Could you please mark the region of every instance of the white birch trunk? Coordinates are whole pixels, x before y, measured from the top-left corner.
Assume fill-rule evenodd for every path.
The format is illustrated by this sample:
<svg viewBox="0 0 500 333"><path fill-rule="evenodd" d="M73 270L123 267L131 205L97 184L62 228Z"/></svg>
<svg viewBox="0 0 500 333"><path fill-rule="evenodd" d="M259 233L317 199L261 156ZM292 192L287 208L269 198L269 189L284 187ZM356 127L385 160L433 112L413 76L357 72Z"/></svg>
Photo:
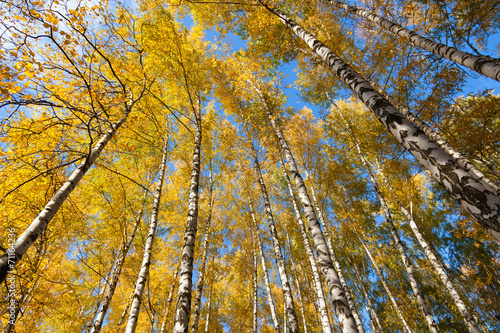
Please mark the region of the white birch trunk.
<svg viewBox="0 0 500 333"><path fill-rule="evenodd" d="M293 298L291 291L289 280L276 228L275 223L267 190L262 175L257 155L257 153L250 140L249 140L254 156L254 162L259 184L261 189L263 199L268 223L270 230L274 253L277 262L282 288L287 317L288 319L289 329L291 333L298 333L299 329Z"/></svg>
<svg viewBox="0 0 500 333"><path fill-rule="evenodd" d="M476 180L482 183L484 187L495 193L500 194L500 187L488 178L471 162L462 154L459 152L433 129L422 120L412 113L405 107L401 105L385 91L377 85L374 81L367 79L367 80L378 92L401 112L405 117L419 128L431 139L443 149L447 153L455 159L459 165L463 168Z"/></svg>
<svg viewBox="0 0 500 333"><path fill-rule="evenodd" d="M127 241L123 245L123 247L120 252L118 260L112 274L112 277L102 305L93 324L91 332L94 333L100 333L104 319L111 302L115 290L118 283L125 260L125 259L132 244L138 227L141 221L142 217L142 208L138 214L133 226L131 233Z"/></svg>
<svg viewBox="0 0 500 333"><path fill-rule="evenodd" d="M202 265L200 270L198 279L195 300L195 307L193 312L193 316L192 333L198 333L198 327L201 309L201 301L204 284L204 280L206 271L206 264L208 249L210 231L210 227L211 213L212 206L210 203L210 211L209 216L207 220L207 224L205 234L205 241L203 246Z"/></svg>
<svg viewBox="0 0 500 333"><path fill-rule="evenodd" d="M264 7L275 15L319 56L324 60L331 70L355 92L360 99L389 131L424 167L428 169L433 177L440 182L453 197L485 228L498 239L500 239L500 199L498 195L490 191L477 181L448 154L416 127L374 89L369 83L322 43L279 10L271 7L261 2Z"/></svg>
<svg viewBox="0 0 500 333"><path fill-rule="evenodd" d="M255 250L255 246L254 244L253 253L253 286L253 324L252 331L253 333L257 333L258 331L258 262L257 255Z"/></svg>
<svg viewBox="0 0 500 333"><path fill-rule="evenodd" d="M320 224L315 213L305 185L302 177L299 172L295 161L281 130L273 117L272 112L262 93L257 87L253 86L257 92L263 104L269 120L278 137L281 148L284 153L291 173L296 185L296 189L306 216L308 221L308 225L314 242L319 266L324 275L333 304L342 332L347 333L354 333L358 332L356 323L350 311L346 297L337 274L335 270L330 256L327 247Z"/></svg>
<svg viewBox="0 0 500 333"><path fill-rule="evenodd" d="M314 285L314 288L318 305L323 332L328 333L332 332L325 299L321 282L318 268L310 242L297 204L295 198L290 179L283 164L282 167L284 176L286 180L290 199L292 202L297 221L299 224L301 234L308 259L310 263Z"/></svg>
<svg viewBox="0 0 500 333"><path fill-rule="evenodd" d="M269 305L270 307L271 315L276 333L281 333L281 331L277 316L276 311L275 305L272 296L269 275L264 253L263 248L260 229L256 220L253 206L251 203L250 198L249 200L251 208L251 212L252 218L256 232L256 237L258 245L259 252L261 259L261 265L262 263L264 281Z"/></svg>
<svg viewBox="0 0 500 333"><path fill-rule="evenodd" d="M175 313L175 321L173 333L187 333L189 328L189 321L191 310L192 286L192 276L194 255L195 239L197 230L198 218L198 194L201 165L201 150L202 132L201 115L197 115L197 127L195 137L193 157L193 167L191 175L191 181L189 199L188 212L184 242L183 244L181 264L179 275L179 290Z"/></svg>
<svg viewBox="0 0 500 333"><path fill-rule="evenodd" d="M366 245L363 240L359 237L364 249L368 256L374 268L376 273L384 288L387 294L392 305L396 312L398 317L403 325L404 329L407 333L412 333L412 332L401 311L393 295L385 281L385 280L372 255L371 252Z"/></svg>
<svg viewBox="0 0 500 333"><path fill-rule="evenodd" d="M470 332L479 333L480 330L473 316L461 298L453 283L449 277L442 263L442 260L437 252L433 249L432 245L425 240L416 223L414 220L412 215L401 202L397 200L401 210L407 219L412 230L419 243L424 250L425 253L435 270L444 285L446 290L452 299L465 321ZM390 184L383 174L380 172L388 189L392 192L394 191Z"/></svg>
<svg viewBox="0 0 500 333"><path fill-rule="evenodd" d="M209 328L210 316L212 300L212 286L211 284L210 288L208 300L207 309L207 315L205 325L205 333L209 333Z"/></svg>
<svg viewBox="0 0 500 333"><path fill-rule="evenodd" d="M314 189L310 186L312 196L316 211L320 220L320 221L325 229L324 233L327 243L328 248L336 270L345 293L347 298L349 307L357 324L358 330L361 333L365 333L360 316L356 308L355 303L350 290L344 277L343 272L338 259L335 251L332 245L333 244L328 232L328 228L326 226L326 222L318 203L315 193Z"/></svg>
<svg viewBox="0 0 500 333"><path fill-rule="evenodd" d="M155 191L152 211L150 223L145 245L143 258L136 284L133 298L125 331L125 333L134 333L136 329L143 295L146 284L149 274L149 270L151 262L152 252L158 221L158 212L161 199L161 194L164 180L167 158L167 154L168 140L165 138L162 150L162 158L159 177Z"/></svg>
<svg viewBox="0 0 500 333"><path fill-rule="evenodd" d="M398 36L402 37L409 41L411 44L421 48L466 67L495 80L500 81L500 65L495 62L484 57L474 55L457 49L421 36L415 32L403 27L398 24L383 18L371 12L364 10L358 8L336 0L324 0L339 8L344 9L349 12L364 18L384 28Z"/></svg>
<svg viewBox="0 0 500 333"><path fill-rule="evenodd" d="M134 291L131 292L129 297L127 301L126 307L125 307L123 312L122 313L119 321L117 325L117 326L121 326L123 324L127 313L134 295L135 287L134 285Z"/></svg>
<svg viewBox="0 0 500 333"><path fill-rule="evenodd" d="M131 101L130 105L125 105L125 111L120 119L116 122L112 124L110 129L100 139L83 162L75 169L66 181L53 196L49 202L26 230L19 236L14 245L14 253L8 251L0 257L0 284L4 281L9 271L13 271L15 266L35 241L46 229L49 223L69 195L74 189L85 174L90 168L96 160L104 148L118 130L127 119L133 105L135 101Z"/></svg>

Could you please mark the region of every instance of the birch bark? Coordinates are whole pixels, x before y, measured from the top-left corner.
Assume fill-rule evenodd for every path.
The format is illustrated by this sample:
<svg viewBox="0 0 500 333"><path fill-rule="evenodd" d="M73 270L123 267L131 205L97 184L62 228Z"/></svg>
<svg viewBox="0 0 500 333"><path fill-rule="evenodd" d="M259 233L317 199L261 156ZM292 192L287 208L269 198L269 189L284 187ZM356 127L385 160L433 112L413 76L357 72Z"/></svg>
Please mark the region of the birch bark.
<svg viewBox="0 0 500 333"><path fill-rule="evenodd" d="M265 184L263 179L259 161L258 158L257 153L250 140L249 141L254 157L254 164L262 194L267 218L272 240L274 252L278 267L286 309L287 319L289 330L292 333L299 332L299 328L292 294L291 291L289 280L283 256L271 207L270 201Z"/></svg>
<svg viewBox="0 0 500 333"><path fill-rule="evenodd" d="M205 229L205 240L203 245L202 264L199 275L196 292L195 302L195 306L193 316L192 333L197 333L200 315L201 307L201 299L204 286L204 279L206 271L206 263L209 244L209 239L211 232L211 223L213 204L213 180L210 172L210 183L208 196L209 198L209 214L207 218Z"/></svg>
<svg viewBox="0 0 500 333"><path fill-rule="evenodd" d="M253 206L249 200L251 208L251 214L255 230L256 230L256 237L258 245L259 253L261 258L261 262L263 270L264 280L268 301L270 307L271 315L276 333L281 333L280 327L276 313L276 308L272 296L268 270L267 265L265 259L260 229L256 220Z"/></svg>
<svg viewBox="0 0 500 333"><path fill-rule="evenodd" d="M196 113L197 130L195 136L193 158L193 167L191 175L191 179L188 210L185 235L182 252L181 266L179 273L179 289L175 315L174 333L184 333L188 332L189 326L189 319L191 311L192 285L192 278L194 251L198 220L198 194L201 165L201 152L202 130L201 117L200 110L199 109Z"/></svg>
<svg viewBox="0 0 500 333"><path fill-rule="evenodd" d="M310 263L314 284L314 288L319 309L323 332L331 333L332 332L325 299L321 282L318 268L310 242L297 204L295 198L290 179L286 171L283 162L282 165L283 173L287 183L289 197L292 202L297 221L299 224L301 234L308 259Z"/></svg>
<svg viewBox="0 0 500 333"><path fill-rule="evenodd" d="M333 0L324 0L327 2L339 8L364 18L386 29L396 35L404 38L414 45L466 67L495 80L500 81L500 65L495 62L484 57L474 55L457 49L421 36L417 33L379 16L373 13L339 1Z"/></svg>
<svg viewBox="0 0 500 333"><path fill-rule="evenodd" d="M269 120L278 138L280 146L284 153L291 173L295 182L297 191L303 208L308 221L308 225L315 245L319 267L324 275L333 304L342 332L347 333L351 333L358 332L357 326L348 306L347 300L329 254L322 230L315 213L305 185L302 177L299 172L295 161L281 130L273 116L272 112L262 92L254 85L253 85L263 105Z"/></svg>
<svg viewBox="0 0 500 333"><path fill-rule="evenodd" d="M278 9L270 7L264 3L260 2L267 10L275 15L295 34L300 38L318 55L323 59L334 73L349 86L387 129L422 165L428 169L433 177L440 182L453 197L485 228L492 231L491 233L500 240L500 199L498 195L490 191L477 181L448 154L416 127L385 99L363 78L321 42Z"/></svg>
<svg viewBox="0 0 500 333"><path fill-rule="evenodd" d="M165 311L159 333L165 333L166 331L166 325L169 312L171 303L173 300L173 294L175 287L175 281L178 275L179 269L178 267L175 271L175 272L174 276L172 280L172 285L169 292L167 300L167 303Z"/></svg>
<svg viewBox="0 0 500 333"><path fill-rule="evenodd" d="M258 261L256 252L254 244L253 253L253 306L253 320L252 331L253 333L257 333L258 331Z"/></svg>
<svg viewBox="0 0 500 333"><path fill-rule="evenodd" d="M332 245L333 244L331 239L329 236L328 228L326 226L326 222L323 214L318 204L314 189L310 187L313 200L316 211L321 223L325 229L324 233L328 248L336 270L345 293L347 298L349 307L352 313L359 331L361 333L365 333L362 323L361 318L356 308L355 303L350 290L344 277L342 269L335 251Z"/></svg>
<svg viewBox="0 0 500 333"><path fill-rule="evenodd" d="M168 139L165 139L162 149L162 158L159 177L155 191L151 219L145 245L143 258L136 284L132 303L130 307L130 311L125 332L126 333L134 333L136 329L138 317L140 312L140 308L144 291L149 274L149 270L151 262L152 253L158 221L158 214L165 174L167 158Z"/></svg>

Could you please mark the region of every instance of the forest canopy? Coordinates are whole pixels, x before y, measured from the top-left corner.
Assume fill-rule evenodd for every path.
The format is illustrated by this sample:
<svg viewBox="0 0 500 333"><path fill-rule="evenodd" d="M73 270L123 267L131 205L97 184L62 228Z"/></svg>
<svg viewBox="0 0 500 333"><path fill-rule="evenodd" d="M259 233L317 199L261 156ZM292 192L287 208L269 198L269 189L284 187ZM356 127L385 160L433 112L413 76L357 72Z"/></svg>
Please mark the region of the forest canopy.
<svg viewBox="0 0 500 333"><path fill-rule="evenodd" d="M0 328L5 332L291 332L500 332L500 94L500 43L500 3L496 1L455 0L451 1L363 0L347 3L335 0L177 1L166 0L44 1L0 1L0 226L0 275L1 289Z"/></svg>

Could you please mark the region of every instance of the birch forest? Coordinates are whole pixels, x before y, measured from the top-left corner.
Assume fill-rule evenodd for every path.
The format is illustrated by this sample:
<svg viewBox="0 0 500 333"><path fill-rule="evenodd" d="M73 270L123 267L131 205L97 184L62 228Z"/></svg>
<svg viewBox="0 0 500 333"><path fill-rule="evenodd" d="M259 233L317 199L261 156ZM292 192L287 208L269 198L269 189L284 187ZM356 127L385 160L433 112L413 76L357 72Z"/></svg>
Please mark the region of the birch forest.
<svg viewBox="0 0 500 333"><path fill-rule="evenodd" d="M361 0L345 2L333 0L0 0L0 328L4 333L67 332L145 332L359 333L366 332L500 332L500 2L493 0Z"/></svg>

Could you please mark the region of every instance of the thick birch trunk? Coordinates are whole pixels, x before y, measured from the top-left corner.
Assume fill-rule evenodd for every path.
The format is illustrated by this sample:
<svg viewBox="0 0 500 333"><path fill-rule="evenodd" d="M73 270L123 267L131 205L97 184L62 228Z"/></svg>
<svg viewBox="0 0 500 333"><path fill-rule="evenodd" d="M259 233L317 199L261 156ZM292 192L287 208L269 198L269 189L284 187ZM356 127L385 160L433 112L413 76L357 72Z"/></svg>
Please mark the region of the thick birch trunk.
<svg viewBox="0 0 500 333"><path fill-rule="evenodd" d="M318 263L326 281L330 295L333 301L333 306L343 333L351 333L358 332L356 323L350 311L347 300L329 254L320 224L315 213L305 185L302 177L299 172L295 161L282 132L274 118L271 110L263 94L258 88L254 86L263 104L269 120L278 137L281 148L284 153L291 173L295 182L297 191L308 222L309 229L312 235L317 255Z"/></svg>
<svg viewBox="0 0 500 333"><path fill-rule="evenodd" d="M360 159L369 176L369 179L373 186L377 197L381 205L385 218L390 230L397 249L403 262L406 272L407 272L411 287L417 300L420 309L427 323L430 332L434 333L438 333L435 321L425 301L415 277L413 264L407 254L405 248L398 231L395 226L388 206L370 167L365 157L364 156L354 131L349 121L345 119L341 111L336 104L333 104L338 113L343 120L350 131Z"/></svg>
<svg viewBox="0 0 500 333"><path fill-rule="evenodd" d="M416 127L374 89L369 83L315 37L293 21L278 9L272 8L261 2L270 12L274 14L290 29L308 45L314 52L324 60L331 70L351 88L365 105L372 111L379 120L400 143L425 167L429 170L432 176L439 181L454 198L485 228L494 232L494 236L500 239L500 199L498 195L490 191L477 181L448 154Z"/></svg>
<svg viewBox="0 0 500 333"><path fill-rule="evenodd" d="M258 331L258 262L257 255L255 250L255 246L254 245L253 254L253 307L253 322L252 331L253 333L257 333Z"/></svg>
<svg viewBox="0 0 500 333"><path fill-rule="evenodd" d="M354 268L355 274L358 281L358 285L360 286L368 305L371 315L371 319L375 319L376 322L379 328L379 332L384 333L385 333L384 329L378 316L374 309L374 307L365 288L358 269L356 265L351 263L351 264Z"/></svg>
<svg viewBox="0 0 500 333"><path fill-rule="evenodd" d="M118 283L125 260L125 259L132 244L138 227L141 221L142 217L142 210L140 210L137 217L135 221L130 235L127 241L123 245L117 262L115 267L113 271L112 277L102 305L93 324L91 332L94 333L100 333L104 319L111 302L115 290Z"/></svg>
<svg viewBox="0 0 500 333"><path fill-rule="evenodd" d="M424 238L413 218L413 216L399 200L396 200L401 210L407 219L412 230L419 243L422 247L425 253L438 275L444 285L446 290L453 300L454 303L464 319L468 327L470 332L479 333L480 330L473 316L461 298L453 283L450 279L442 263L442 260L437 252L433 248ZM394 192L390 184L383 174L380 172L388 189L392 192Z"/></svg>
<svg viewBox="0 0 500 333"><path fill-rule="evenodd" d="M368 248L360 236L360 240L374 268L376 273L384 288L388 296L390 301L396 312L399 319L400 319L405 331L408 333L412 333L412 332L401 311L397 303L384 278L373 257L371 252Z"/></svg>
<svg viewBox="0 0 500 333"><path fill-rule="evenodd" d="M326 222L318 203L315 193L314 189L310 186L312 196L316 211L321 222L325 230L324 234L326 239L328 248L336 270L345 293L347 298L349 307L352 313L357 325L358 331L361 333L365 333L360 316L356 308L355 303L350 290L344 277L343 272L338 259L335 251L332 245L333 244L331 239L329 236L328 228L326 226Z"/></svg>
<svg viewBox="0 0 500 333"><path fill-rule="evenodd" d="M443 149L447 153L455 159L459 165L463 168L476 180L482 183L484 187L495 193L500 194L500 187L488 178L471 162L462 154L459 152L440 135L422 120L412 113L405 107L401 105L385 91L377 85L374 81L367 79L367 80L379 93L393 105L409 120L419 128L431 139Z"/></svg>
<svg viewBox="0 0 500 333"><path fill-rule="evenodd" d="M421 48L466 67L495 80L500 81L500 65L495 62L484 57L474 55L434 41L421 36L415 32L403 27L396 23L392 22L366 10L358 9L358 8L336 0L324 0L340 8L364 18L386 29L395 34L408 40L411 44Z"/></svg>
<svg viewBox="0 0 500 333"><path fill-rule="evenodd" d="M106 134L102 136L86 158L72 173L65 183L59 189L53 196L49 202L31 224L20 236L16 241L14 245L14 253L8 251L0 257L0 284L4 281L9 271L13 271L15 266L24 255L34 242L46 229L49 223L69 195L74 189L85 174L90 168L96 160L104 148L118 130L127 119L134 102L133 100L130 104L125 106L125 112L119 120L111 125L111 127Z"/></svg>
<svg viewBox="0 0 500 333"><path fill-rule="evenodd" d="M201 301L204 284L204 279L206 271L206 263L209 244L209 237L211 233L210 228L212 214L213 200L212 196L213 190L213 181L214 180L210 179L209 198L209 214L206 222L205 231L205 240L203 245L202 266L200 270L196 291L195 304L193 315L192 333L197 333L200 315L201 307Z"/></svg>
<svg viewBox="0 0 500 333"><path fill-rule="evenodd" d="M270 307L271 315L276 333L281 333L280 327L277 316L276 311L275 305L272 296L269 275L264 253L263 248L260 229L256 220L254 210L250 200L252 218L256 232L256 237L258 245L259 253L261 258L261 262L263 270L264 280L268 301Z"/></svg>
<svg viewBox="0 0 500 333"><path fill-rule="evenodd" d="M197 128L195 136L193 159L193 169L191 175L191 180L189 200L189 205L184 242L183 246L181 264L179 275L179 289L175 315L174 333L184 333L188 332L189 326L189 319L191 311L192 285L192 277L195 241L198 221L198 194L200 174L202 130L201 125L201 117L197 116Z"/></svg>
<svg viewBox="0 0 500 333"><path fill-rule="evenodd" d="M310 242L307 233L303 220L296 202L290 179L285 169L284 165L282 165L284 176L286 180L290 199L292 202L294 211L300 228L300 232L302 237L308 259L310 263L314 284L314 288L319 309L323 332L328 333L332 332L325 299L321 282L318 268Z"/></svg>
<svg viewBox="0 0 500 333"><path fill-rule="evenodd" d="M289 326L289 331L292 333L299 332L299 328L292 294L289 282L289 280L277 232L269 198L265 184L261 173L260 164L258 160L257 153L250 140L249 140L254 156L254 162L257 175L262 194L272 240L274 252L278 267L282 288L287 317Z"/></svg>
<svg viewBox="0 0 500 333"><path fill-rule="evenodd" d="M130 307L130 311L126 328L124 333L135 333L136 328L144 291L149 274L149 270L151 262L152 252L158 221L158 212L161 199L161 194L164 180L167 158L168 139L165 139L162 149L162 158L159 177L155 191L152 211L148 234L145 245L143 258L136 284L132 303Z"/></svg>

